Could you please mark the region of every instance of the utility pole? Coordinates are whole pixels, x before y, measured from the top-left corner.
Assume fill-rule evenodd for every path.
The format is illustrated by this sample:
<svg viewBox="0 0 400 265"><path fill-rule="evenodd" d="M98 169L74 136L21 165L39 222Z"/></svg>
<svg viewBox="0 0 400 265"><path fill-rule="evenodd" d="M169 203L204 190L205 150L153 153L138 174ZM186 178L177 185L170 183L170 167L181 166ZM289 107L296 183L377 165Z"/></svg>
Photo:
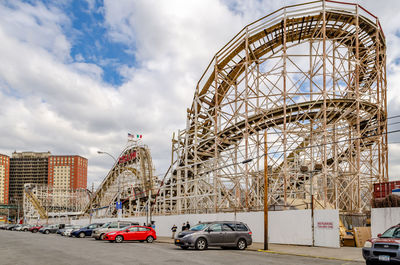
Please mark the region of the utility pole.
<svg viewBox="0 0 400 265"><path fill-rule="evenodd" d="M264 155L264 250L268 250L268 156L267 147L268 149L267 142L267 129L265 129L264 136L264 150L265 148Z"/></svg>

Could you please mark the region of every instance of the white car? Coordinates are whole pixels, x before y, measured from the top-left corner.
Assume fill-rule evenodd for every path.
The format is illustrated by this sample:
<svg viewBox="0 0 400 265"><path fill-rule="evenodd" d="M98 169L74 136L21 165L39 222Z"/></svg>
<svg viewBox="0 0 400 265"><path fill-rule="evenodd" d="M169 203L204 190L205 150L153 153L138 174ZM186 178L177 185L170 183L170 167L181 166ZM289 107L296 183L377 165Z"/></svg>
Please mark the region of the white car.
<svg viewBox="0 0 400 265"><path fill-rule="evenodd" d="M22 227L22 225L18 225L12 230L17 231L21 231Z"/></svg>
<svg viewBox="0 0 400 265"><path fill-rule="evenodd" d="M71 237L71 233L75 230L78 230L83 227L79 225L75 225L73 226L65 229L65 230L62 234L63 236L67 236Z"/></svg>

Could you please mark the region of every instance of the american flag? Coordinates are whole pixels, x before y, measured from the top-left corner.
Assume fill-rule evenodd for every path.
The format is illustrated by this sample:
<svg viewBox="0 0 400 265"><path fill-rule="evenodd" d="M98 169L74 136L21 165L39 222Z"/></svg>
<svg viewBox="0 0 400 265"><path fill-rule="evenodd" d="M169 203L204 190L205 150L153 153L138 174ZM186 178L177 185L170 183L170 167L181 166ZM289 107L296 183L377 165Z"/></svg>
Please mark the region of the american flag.
<svg viewBox="0 0 400 265"><path fill-rule="evenodd" d="M128 139L134 139L135 137L135 135L128 133Z"/></svg>

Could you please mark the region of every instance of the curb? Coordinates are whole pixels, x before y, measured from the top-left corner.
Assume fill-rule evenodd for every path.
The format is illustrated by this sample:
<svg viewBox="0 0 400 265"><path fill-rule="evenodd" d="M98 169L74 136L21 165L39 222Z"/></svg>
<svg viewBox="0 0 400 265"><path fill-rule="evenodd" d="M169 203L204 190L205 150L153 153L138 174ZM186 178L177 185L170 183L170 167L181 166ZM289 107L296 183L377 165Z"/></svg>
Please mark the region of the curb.
<svg viewBox="0 0 400 265"><path fill-rule="evenodd" d="M299 256L304 257L308 257L321 259L334 260L344 261L353 262L359 262L364 263L364 261L357 260L351 259L338 258L332 257L320 256L305 254L301 254L284 252L267 250L266 250L259 249L255 251L261 252L274 254L287 255Z"/></svg>
<svg viewBox="0 0 400 265"><path fill-rule="evenodd" d="M258 249L250 248L246 248L246 251L251 251L268 253L272 254L287 255L297 256L304 257L314 258L330 260L335 260L351 262L359 262L364 263L364 261L357 260L351 259L338 258L332 257L320 256L305 254L301 254L285 252L268 250ZM174 244L173 242L163 241L154 241L158 243L170 244Z"/></svg>

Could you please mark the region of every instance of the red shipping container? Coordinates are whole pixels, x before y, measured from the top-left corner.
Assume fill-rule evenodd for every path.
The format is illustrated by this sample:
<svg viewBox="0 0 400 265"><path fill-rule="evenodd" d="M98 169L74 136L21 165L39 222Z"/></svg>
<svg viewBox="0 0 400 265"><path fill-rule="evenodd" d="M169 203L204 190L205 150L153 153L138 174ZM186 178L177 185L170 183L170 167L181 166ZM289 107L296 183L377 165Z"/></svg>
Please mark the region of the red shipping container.
<svg viewBox="0 0 400 265"><path fill-rule="evenodd" d="M392 194L392 190L400 188L400 181L390 181L392 182L388 182L376 183L374 185L374 190L373 194L374 198L385 198L387 195Z"/></svg>

